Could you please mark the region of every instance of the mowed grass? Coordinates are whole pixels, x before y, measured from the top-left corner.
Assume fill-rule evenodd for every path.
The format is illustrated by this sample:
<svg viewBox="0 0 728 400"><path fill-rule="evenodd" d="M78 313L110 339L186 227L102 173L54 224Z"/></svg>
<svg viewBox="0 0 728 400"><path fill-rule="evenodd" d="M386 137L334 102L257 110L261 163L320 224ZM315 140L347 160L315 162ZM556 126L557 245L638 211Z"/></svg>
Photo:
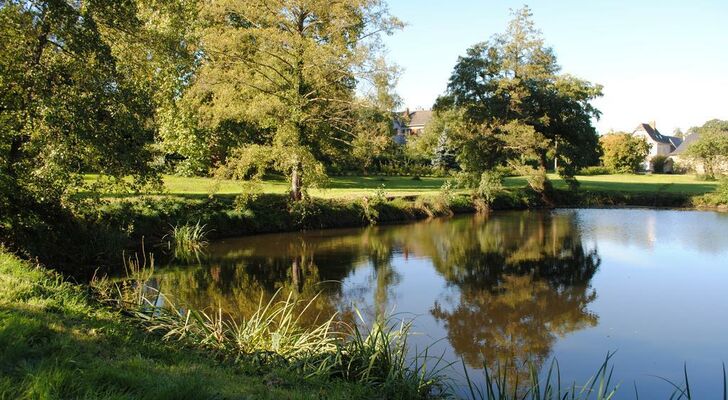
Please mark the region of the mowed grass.
<svg viewBox="0 0 728 400"><path fill-rule="evenodd" d="M448 179L455 182L455 178L431 177L422 177L418 180L408 176L344 176L342 177L331 177L326 188L314 188L308 192L313 196L323 198L335 198L358 197L370 195L376 190L382 188L387 195L398 196L423 195L437 192ZM581 183L580 189L586 191L621 192L659 192L698 195L714 191L719 183L702 180L694 175L640 175L617 174L613 175L577 176L577 180ZM163 178L166 192L148 194L194 197L213 195L236 195L242 193L246 187L242 182L198 177L185 177L166 175ZM289 189L288 183L283 179L267 179L258 184L258 190L263 193L286 193ZM509 188L526 187L526 179L522 177L511 177L506 179L505 186ZM563 189L567 187L565 182L555 174L548 174L556 188ZM85 178L89 181L95 179L94 175L89 175Z"/></svg>
<svg viewBox="0 0 728 400"><path fill-rule="evenodd" d="M101 306L93 300L85 287L64 282L59 275L34 266L7 253L0 246L0 399L248 399L269 399L372 398L377 394L366 386L334 381L321 381L299 377L283 370L259 371L256 367L217 361L211 353L204 353L185 347L180 343L163 342L161 337L144 333L132 320Z"/></svg>

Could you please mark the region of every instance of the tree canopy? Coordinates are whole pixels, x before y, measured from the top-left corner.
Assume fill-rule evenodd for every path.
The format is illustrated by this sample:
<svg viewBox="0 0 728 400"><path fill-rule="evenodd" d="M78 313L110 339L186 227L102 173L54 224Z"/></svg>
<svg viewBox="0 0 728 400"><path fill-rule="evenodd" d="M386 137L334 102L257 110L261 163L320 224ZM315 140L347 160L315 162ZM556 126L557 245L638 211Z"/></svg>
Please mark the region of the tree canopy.
<svg viewBox="0 0 728 400"><path fill-rule="evenodd" d="M456 63L445 94L438 98L435 108L440 111L451 109L461 109L473 140L500 142L495 146L506 151L491 153L491 161L467 166L476 173L502 162L502 157L522 163L521 156L524 145L532 144L529 150L534 166L545 170L548 159L557 159L560 173L571 177L578 168L594 163L598 158L598 137L591 118L598 118L600 113L590 102L601 95L602 87L566 74L561 74L553 49L545 45L541 32L535 27L530 9L526 7L513 12L513 17L504 34L494 36L491 40L473 45Z"/></svg>
<svg viewBox="0 0 728 400"><path fill-rule="evenodd" d="M696 129L697 134L700 135L697 141L690 144L686 151L686 155L696 159L702 163L705 175L712 180L715 177L716 169L721 165L728 163L728 121L714 119L707 122L701 127Z"/></svg>
<svg viewBox="0 0 728 400"><path fill-rule="evenodd" d="M186 39L195 8L187 2L171 0L161 3L143 0L123 2L99 0L90 2L42 1L0 1L0 110L1 134L0 157L4 172L17 188L42 193L45 199L58 199L77 187L79 172L91 171L115 177L132 176L143 183L155 174L151 162L155 153L154 144L158 130L157 112L178 95L185 75L192 67L193 51Z"/></svg>
<svg viewBox="0 0 728 400"><path fill-rule="evenodd" d="M600 139L600 144L603 151L602 161L609 170L619 173L633 173L638 171L649 153L650 145L644 138L623 132L614 132L602 136Z"/></svg>
<svg viewBox="0 0 728 400"><path fill-rule="evenodd" d="M204 5L200 12L201 65L186 96L196 105L197 117L207 128L218 129L224 122L247 122L254 125L257 134L252 142L244 143L231 155L226 169L233 177L246 178L259 175L271 168L286 174L292 182L292 197L300 200L302 185L313 185L325 178L324 160L330 162L348 151L357 132L356 111L368 105L356 96L357 87L367 78L373 87L386 69L377 56L380 48L379 34L391 32L402 24L390 16L384 3L378 0L348 0L333 3L321 0L293 0L282 2L267 0L214 0ZM363 135L359 135L360 143L371 144Z"/></svg>

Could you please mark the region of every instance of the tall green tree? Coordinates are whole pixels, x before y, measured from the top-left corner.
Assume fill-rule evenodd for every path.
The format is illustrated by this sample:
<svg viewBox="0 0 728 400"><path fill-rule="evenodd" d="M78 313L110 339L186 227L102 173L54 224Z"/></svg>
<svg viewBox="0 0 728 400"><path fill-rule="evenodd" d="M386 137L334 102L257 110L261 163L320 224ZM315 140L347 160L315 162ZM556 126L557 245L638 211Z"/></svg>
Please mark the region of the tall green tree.
<svg viewBox="0 0 728 400"><path fill-rule="evenodd" d="M377 67L377 56L381 47L380 34L390 32L402 24L391 16L381 0L345 0L333 2L321 0L214 0L203 4L200 12L201 22L200 37L204 59L188 95L198 101L200 118L213 129L223 121L252 121L261 132L269 135L256 143L242 146L231 156L226 169L235 177L244 178L256 176L271 168L286 174L291 182L291 197L296 200L301 199L303 187L321 182L325 177L324 161L340 156L342 149L350 145L356 126L355 112L357 108L356 89L362 78Z"/></svg>
<svg viewBox="0 0 728 400"><path fill-rule="evenodd" d="M133 72L132 64L121 59L115 49L134 44L124 38L132 38L139 43L145 41L139 34L143 23L137 16L137 3L99 0L90 2L45 1L0 1L0 168L9 196L25 193L30 198L45 202L58 202L81 184L79 172L92 171L116 177L131 175L142 183L154 174L149 165L152 155L150 145L154 139L154 110L150 89Z"/></svg>
<svg viewBox="0 0 728 400"><path fill-rule="evenodd" d="M536 154L532 167L545 171L549 159L558 160L558 170L564 176L571 177L578 168L595 162L598 158L598 135L591 122L592 118L598 118L600 113L590 102L601 95L602 87L566 74L562 75L553 50L545 45L541 32L535 26L530 9L525 7L513 12L513 17L504 34L494 36L491 40L477 44L467 50L466 54L458 59L450 79L446 93L437 100L436 109L462 109L469 124L475 126L480 125L481 136L493 137L492 132L499 131L494 139L500 140L507 157L512 162L520 162L521 152L509 152L517 142L537 145L528 151ZM491 163L484 163L481 170L499 159L503 153L493 153L494 158ZM531 127L533 131L526 129L514 129L514 124ZM538 135L539 141L533 141L533 135ZM473 170L476 175L481 171Z"/></svg>

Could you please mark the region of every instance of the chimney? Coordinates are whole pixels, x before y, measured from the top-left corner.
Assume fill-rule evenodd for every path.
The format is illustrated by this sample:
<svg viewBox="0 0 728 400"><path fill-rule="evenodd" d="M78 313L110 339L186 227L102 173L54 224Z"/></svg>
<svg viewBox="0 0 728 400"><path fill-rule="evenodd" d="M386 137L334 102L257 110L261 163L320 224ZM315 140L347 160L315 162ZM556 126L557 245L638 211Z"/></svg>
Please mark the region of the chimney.
<svg viewBox="0 0 728 400"><path fill-rule="evenodd" d="M649 125L651 126L653 130L657 130L656 125L656 124L655 120L651 120L653 121L650 121Z"/></svg>

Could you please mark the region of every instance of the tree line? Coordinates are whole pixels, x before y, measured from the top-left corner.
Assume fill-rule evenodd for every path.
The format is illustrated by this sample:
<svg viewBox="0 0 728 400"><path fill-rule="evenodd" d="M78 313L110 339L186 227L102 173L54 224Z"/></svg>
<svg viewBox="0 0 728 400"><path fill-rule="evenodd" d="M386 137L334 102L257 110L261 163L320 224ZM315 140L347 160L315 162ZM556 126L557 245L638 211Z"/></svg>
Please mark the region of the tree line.
<svg viewBox="0 0 728 400"><path fill-rule="evenodd" d="M272 171L288 178L292 198L300 201L308 187L323 185L331 173L380 167L389 160L400 173L410 164L459 174L462 184L486 196L499 186L503 174L526 175L531 188L547 197L550 186L546 172L552 168L576 188L575 174L585 167L610 162L609 143L619 140L601 139L591 122L601 115L592 102L602 95L602 86L562 72L553 48L547 46L528 6L514 11L505 31L467 49L454 66L447 88L434 105L435 116L422 135L410 137L405 147L394 144L393 122L402 103L394 90L400 70L386 61L382 37L404 27L381 0L222 0L30 1L0 1L0 202L7 216L30 204L39 207L69 204L79 191L99 192L109 187L137 190L146 185L161 185L160 172L255 180ZM632 156L642 154L644 145L619 142ZM631 169L635 162L631 158L613 170ZM84 182L83 173L98 173L102 178Z"/></svg>
<svg viewBox="0 0 728 400"><path fill-rule="evenodd" d="M351 161L351 146L376 146L389 131L389 112L397 105L391 89L396 72L382 57L381 34L389 34L402 25L380 0L351 0L332 2L316 0L217 0L209 2L174 0L135 0L123 1L96 0L85 2L55 1L0 1L0 71L0 107L2 173L4 202L21 193L33 199L58 202L66 199L81 186L80 172L95 172L111 178L103 182L117 184L126 183L119 178L131 176L133 185L152 183L164 167L173 164L182 173L207 174L217 168L229 176L249 178L270 169L286 174L292 182L292 196L300 199L302 182L310 186L324 179L326 166Z"/></svg>

